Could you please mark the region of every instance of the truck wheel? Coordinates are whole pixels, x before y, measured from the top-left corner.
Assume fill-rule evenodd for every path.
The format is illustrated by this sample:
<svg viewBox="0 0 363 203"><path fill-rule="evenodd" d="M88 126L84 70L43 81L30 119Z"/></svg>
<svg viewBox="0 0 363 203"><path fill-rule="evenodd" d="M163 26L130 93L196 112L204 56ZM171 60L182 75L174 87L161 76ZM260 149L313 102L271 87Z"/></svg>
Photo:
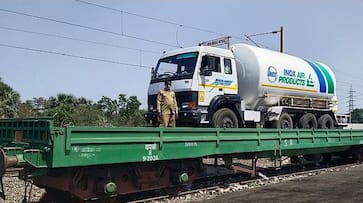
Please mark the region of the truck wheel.
<svg viewBox="0 0 363 203"><path fill-rule="evenodd" d="M310 128L316 129L318 125L317 122L316 118L313 113L308 113L304 115L300 118L299 123L299 127L301 128L312 129Z"/></svg>
<svg viewBox="0 0 363 203"><path fill-rule="evenodd" d="M274 128L280 128L282 129L293 128L293 122L291 116L287 113L282 113L280 116L279 120L275 121L273 125Z"/></svg>
<svg viewBox="0 0 363 203"><path fill-rule="evenodd" d="M334 122L332 118L329 114L325 114L321 116L318 120L318 127L324 129L329 129L334 128Z"/></svg>
<svg viewBox="0 0 363 203"><path fill-rule="evenodd" d="M238 128L238 121L237 117L233 111L227 108L222 108L215 112L212 119L212 123L213 127L220 128Z"/></svg>

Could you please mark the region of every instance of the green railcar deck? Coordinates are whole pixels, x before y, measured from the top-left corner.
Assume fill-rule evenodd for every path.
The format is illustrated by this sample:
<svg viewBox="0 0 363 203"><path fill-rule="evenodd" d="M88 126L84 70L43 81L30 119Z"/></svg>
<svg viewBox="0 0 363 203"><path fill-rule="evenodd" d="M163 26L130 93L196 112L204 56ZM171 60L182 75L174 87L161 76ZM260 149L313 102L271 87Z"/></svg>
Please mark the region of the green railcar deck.
<svg viewBox="0 0 363 203"><path fill-rule="evenodd" d="M302 129L227 129L205 128L120 128L86 127L69 126L60 128L53 125L53 120L48 118L41 119L35 118L31 119L0 119L0 144L7 156L17 156L21 165L33 168L49 168L72 167L94 165L115 164L160 161L167 160L195 158L229 154L234 155L254 154L260 157L268 157L289 156L303 154L326 153L344 151L355 145L363 145L363 130L322 129L320 130Z"/></svg>

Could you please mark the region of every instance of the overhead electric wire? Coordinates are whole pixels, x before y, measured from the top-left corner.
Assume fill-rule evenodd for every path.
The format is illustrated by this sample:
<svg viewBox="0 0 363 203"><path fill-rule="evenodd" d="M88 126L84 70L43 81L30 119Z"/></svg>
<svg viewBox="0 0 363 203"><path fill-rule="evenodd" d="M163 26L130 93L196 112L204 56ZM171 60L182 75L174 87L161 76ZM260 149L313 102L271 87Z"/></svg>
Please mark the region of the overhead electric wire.
<svg viewBox="0 0 363 203"><path fill-rule="evenodd" d="M257 33L259 34L246 35L249 37L261 36L264 35L275 34L276 31L269 31L271 32Z"/></svg>
<svg viewBox="0 0 363 203"><path fill-rule="evenodd" d="M51 18L34 15L20 12L16 11L9 10L0 8L0 11L11 13L13 14L25 16L39 19L43 20L50 21L62 24L78 27L95 31L111 34L119 36L121 36L138 40L152 43L173 47L180 48L176 45L174 45L162 42L151 40L139 37L129 35L121 33L111 31L89 26L73 23L68 22Z"/></svg>
<svg viewBox="0 0 363 203"><path fill-rule="evenodd" d="M278 50L269 47L260 43L258 43L254 40L250 37L252 37L260 35L261 34L251 35L244 34L245 38L245 40L252 43L256 46L262 48L264 48L277 51ZM262 34L266 34L268 33L264 33ZM272 33L271 31L270 33Z"/></svg>
<svg viewBox="0 0 363 203"><path fill-rule="evenodd" d="M238 36L229 35L224 33L222 33L218 32L200 28L194 26L186 25L174 22L161 19L147 16L134 13L123 10L113 8L102 5L81 0L74 0L77 2L90 5L108 10L109 10L135 16L141 18L147 19L160 22L162 23L169 24L173 25L190 29L208 33L213 34L224 36L230 36L235 38L242 39L244 39Z"/></svg>
<svg viewBox="0 0 363 203"><path fill-rule="evenodd" d="M253 43L254 44L256 45L254 46L260 47L258 43L251 39L248 35L244 34L245 38L246 36L246 41L249 41Z"/></svg>
<svg viewBox="0 0 363 203"><path fill-rule="evenodd" d="M151 69L152 68L151 66L147 66L134 64L126 63L118 61L114 61L105 59L94 58L85 56L76 55L65 53L58 52L46 50L37 49L33 48L17 46L13 45L5 44L0 43L0 46L3 47L18 49L36 52L51 54L59 55L68 57L84 59L89 60L102 62L116 64L130 66L143 68L147 69Z"/></svg>
<svg viewBox="0 0 363 203"><path fill-rule="evenodd" d="M0 26L0 29L12 31L27 33L44 36L56 38L65 39L70 40L83 42L93 44L111 47L123 49L127 49L137 51L146 52L156 54L162 54L162 52L158 52L149 50L146 50L128 47L110 44L102 42L99 42L88 40L77 38L69 37L60 35L44 33L42 32L38 32L27 30L19 29L15 28L7 27Z"/></svg>

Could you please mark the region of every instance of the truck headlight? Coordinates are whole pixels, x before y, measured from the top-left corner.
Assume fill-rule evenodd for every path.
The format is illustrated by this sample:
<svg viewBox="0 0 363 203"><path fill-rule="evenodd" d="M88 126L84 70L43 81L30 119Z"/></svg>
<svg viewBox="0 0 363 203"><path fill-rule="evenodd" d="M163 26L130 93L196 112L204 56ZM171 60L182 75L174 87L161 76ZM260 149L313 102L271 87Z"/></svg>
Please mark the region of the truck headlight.
<svg viewBox="0 0 363 203"><path fill-rule="evenodd" d="M193 101L189 102L183 102L181 106L181 109L195 109L196 107L196 103Z"/></svg>

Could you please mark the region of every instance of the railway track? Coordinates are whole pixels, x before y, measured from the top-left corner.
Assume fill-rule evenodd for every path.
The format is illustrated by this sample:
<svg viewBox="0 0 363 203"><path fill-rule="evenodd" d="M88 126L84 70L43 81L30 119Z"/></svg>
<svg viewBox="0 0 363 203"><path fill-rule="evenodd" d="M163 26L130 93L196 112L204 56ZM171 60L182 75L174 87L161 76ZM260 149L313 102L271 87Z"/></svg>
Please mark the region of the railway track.
<svg viewBox="0 0 363 203"><path fill-rule="evenodd" d="M169 195L165 194L158 196L144 198L135 200L125 201L125 199L119 201L122 202L128 202L135 203L148 202L152 203L159 202L173 202L205 200L233 192L245 190L263 186L306 177L316 175L344 170L357 166L357 163L334 163L334 165L329 167L320 167L312 166L301 169L294 169L290 166L287 166L277 171L273 169L266 169L258 173L258 177L246 179L245 174L232 174L220 176L211 176L189 186L187 190L181 192L177 195ZM228 180L224 182L218 181L222 179ZM211 179L217 179L217 181L212 181ZM210 184L214 182L218 185Z"/></svg>

